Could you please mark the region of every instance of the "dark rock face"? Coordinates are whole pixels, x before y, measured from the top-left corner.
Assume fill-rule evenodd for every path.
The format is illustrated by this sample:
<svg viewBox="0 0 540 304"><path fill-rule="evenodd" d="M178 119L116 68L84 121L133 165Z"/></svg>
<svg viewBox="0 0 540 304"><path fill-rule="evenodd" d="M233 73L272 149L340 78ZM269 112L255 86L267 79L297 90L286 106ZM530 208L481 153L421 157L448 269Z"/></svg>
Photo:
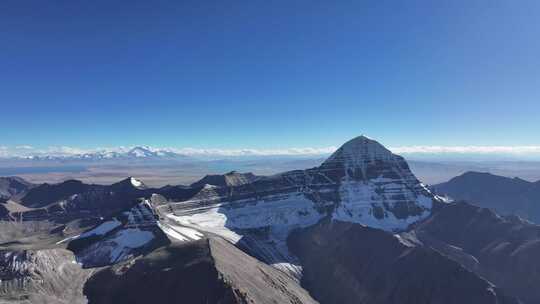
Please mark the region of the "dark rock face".
<svg viewBox="0 0 540 304"><path fill-rule="evenodd" d="M218 274L213 266L208 247L201 244L192 244L183 249L175 248L167 248L156 251L143 259L137 261L131 267L127 266L125 270L119 265L100 272L95 275L87 282L84 291L90 303L164 303L174 301L174 299L188 303L217 303L221 301L225 303L242 303L242 299L237 295L223 282L218 279Z"/></svg>
<svg viewBox="0 0 540 304"><path fill-rule="evenodd" d="M83 290L90 303L169 303L174 302L199 304L214 303L317 303L308 294L286 275L248 256L225 241L217 239L205 239L182 245L173 245L159 249L131 264L120 264L99 272L90 279Z"/></svg>
<svg viewBox="0 0 540 304"><path fill-rule="evenodd" d="M8 216L9 214L9 210L5 207L4 203L5 205L6 202L0 199L0 218L3 218Z"/></svg>
<svg viewBox="0 0 540 304"><path fill-rule="evenodd" d="M457 263L446 258L437 252L428 248L407 243L389 233L355 224L339 222L327 222L293 232L288 240L289 247L301 259L304 269L302 284L320 303L343 303L398 304L436 303L440 304L453 303L517 303L516 301L505 296L491 284L470 272Z"/></svg>
<svg viewBox="0 0 540 304"><path fill-rule="evenodd" d="M17 196L23 194L35 185L28 182L21 178L17 177L0 177L0 199L9 199L14 196Z"/></svg>
<svg viewBox="0 0 540 304"><path fill-rule="evenodd" d="M36 207L30 207L24 206L19 197L13 197L6 205L4 200L0 199L0 247L17 250L24 249L37 249L54 247L56 242L63 242L60 246L64 246L68 241L63 241L82 233L90 228L101 224L112 217L117 217L121 220L127 217L120 215L139 205L143 198L151 198L153 193L162 193L167 197L185 200L201 189L181 186L173 186L156 189L147 188L142 182L132 178L128 178L112 185L90 185L77 181L68 181L60 184L36 186L30 190L26 202ZM153 242L148 246L128 251L136 255L144 253L163 244L162 242ZM155 222L151 226L137 225L133 228L142 228L150 231L154 236L163 234ZM110 264L109 258L100 254L89 264L94 265ZM88 245L97 241L95 238L86 239L79 242ZM114 234L112 239L103 240L110 244L114 244ZM132 229L126 232L131 235Z"/></svg>
<svg viewBox="0 0 540 304"><path fill-rule="evenodd" d="M137 187L133 186L132 177L120 182L108 186L98 185L89 185L76 180L71 180L56 184L43 184L30 189L20 201L23 206L30 208L29 210L12 213L13 218L29 221L47 220L63 224L78 219L106 217L110 215L130 207L136 204L139 198L151 196L152 190L145 187L142 183Z"/></svg>
<svg viewBox="0 0 540 304"><path fill-rule="evenodd" d="M500 217L491 210L474 206L466 203L455 203L444 207L415 229L418 238L425 244L434 248L445 255L459 262L468 268L502 288L510 294L517 296L526 303L540 303L540 291L537 287L540 283L540 259L540 227L526 222L514 217L510 218Z"/></svg>
<svg viewBox="0 0 540 304"><path fill-rule="evenodd" d="M69 180L59 184L43 184L36 187L27 193L21 200L22 204L27 207L36 208L43 207L62 199L65 199L72 195L88 191L93 187L93 186L84 184L80 181L74 180Z"/></svg>
<svg viewBox="0 0 540 304"><path fill-rule="evenodd" d="M457 200L465 200L481 207L493 209L498 213L504 215L517 215L533 222L540 223L540 182L533 183L517 178L510 178L493 175L488 173L468 172L460 176L454 178L447 182L433 186L433 189L440 194L445 194Z"/></svg>
<svg viewBox="0 0 540 304"><path fill-rule="evenodd" d="M348 177L354 180L362 180L375 179L381 177L393 179L401 179L413 183L418 183L417 179L413 176L405 160L401 157L393 154L383 146L377 142L364 136L360 136L351 140L343 145L326 160L320 167L320 171L329 171L333 180L338 181L344 177Z"/></svg>
<svg viewBox="0 0 540 304"><path fill-rule="evenodd" d="M155 193L157 193L172 201L181 201L186 200L192 197L202 189L202 187L195 187L179 185L175 186L168 185L156 190Z"/></svg>
<svg viewBox="0 0 540 304"><path fill-rule="evenodd" d="M85 184L77 180L71 180L56 184L42 184L31 189L20 199L20 204L31 209L13 213L12 218L24 220L51 220L58 223L65 223L78 219L106 217L136 205L141 198L148 198L154 193L159 193L170 199L185 200L197 193L200 189L195 187L175 186L169 186L158 189L148 188L141 182L131 177L111 185L101 185Z"/></svg>
<svg viewBox="0 0 540 304"><path fill-rule="evenodd" d="M221 175L207 175L200 180L196 182L191 185L193 187L202 187L207 184L215 186L223 187L234 186L239 186L250 183L259 178L252 173L241 173L234 171L228 173Z"/></svg>

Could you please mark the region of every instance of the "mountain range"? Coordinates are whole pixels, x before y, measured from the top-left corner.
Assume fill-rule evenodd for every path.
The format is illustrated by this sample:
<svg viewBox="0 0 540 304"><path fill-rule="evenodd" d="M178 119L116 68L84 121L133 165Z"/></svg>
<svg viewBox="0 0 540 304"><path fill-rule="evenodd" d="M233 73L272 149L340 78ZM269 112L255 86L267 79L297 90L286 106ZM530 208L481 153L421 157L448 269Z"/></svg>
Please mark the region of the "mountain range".
<svg viewBox="0 0 540 304"><path fill-rule="evenodd" d="M181 159L189 157L183 154L175 152L170 149L157 149L146 146L136 146L126 150L122 149L107 150L107 149L94 152L82 153L60 154L41 154L19 157L20 159L37 160L35 161L44 160L77 161L92 161L107 160L124 159L122 160L131 159L174 159L178 158Z"/></svg>
<svg viewBox="0 0 540 304"><path fill-rule="evenodd" d="M188 186L149 187L133 176L111 185L92 185L73 180L55 184L23 184L22 189L3 182L2 191L6 193L0 214L0 300L9 303L170 303L367 303L371 304L464 303L532 304L540 302L540 296L534 286L540 284L538 250L540 227L515 217L502 217L490 210L465 203L453 203L435 194L416 178L403 158L392 153L375 140L361 135L345 143L318 166L303 170L295 170L269 176L232 172L222 175L209 175Z"/></svg>

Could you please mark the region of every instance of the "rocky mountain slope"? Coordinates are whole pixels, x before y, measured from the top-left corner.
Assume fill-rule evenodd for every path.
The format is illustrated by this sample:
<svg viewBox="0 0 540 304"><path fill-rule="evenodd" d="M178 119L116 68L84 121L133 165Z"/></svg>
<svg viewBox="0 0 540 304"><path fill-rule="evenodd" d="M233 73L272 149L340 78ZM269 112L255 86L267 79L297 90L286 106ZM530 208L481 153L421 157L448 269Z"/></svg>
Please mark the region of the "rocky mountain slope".
<svg viewBox="0 0 540 304"><path fill-rule="evenodd" d="M361 136L348 141L319 166L310 169L289 171L271 176L258 176L234 172L219 176L208 176L191 186L169 186L158 189L147 188L140 180L130 178L109 186L89 185L71 181L55 185L42 185L32 188L23 196L5 203L7 215L0 219L0 248L6 255L44 250L70 250L74 255L64 257L63 262L75 263L83 272L102 269L81 285L87 300L93 303L141 302L149 297L160 302L183 295L193 303L339 303L464 303L471 299L474 303L517 303L491 282L480 277L484 274L468 267L475 256L463 254L460 261L427 241L427 224L447 207L447 201L432 193L414 176L403 158L393 154L375 140ZM17 271L7 266L4 273L7 281L14 282ZM25 296L14 284L5 294ZM57 299L65 297L61 290L53 289ZM48 285L46 280L36 281L37 286ZM442 233L440 242L451 244ZM502 233L490 222L497 236ZM151 286L153 291L137 286Z"/></svg>
<svg viewBox="0 0 540 304"><path fill-rule="evenodd" d="M64 249L42 249L44 250L0 251L0 303L11 303L30 304L39 303L50 304L87 303L86 298L83 294L83 286L88 279L96 270L85 270L75 262L73 253Z"/></svg>
<svg viewBox="0 0 540 304"><path fill-rule="evenodd" d="M129 213L130 209L135 208L146 198L150 198L153 193L160 193L172 199L185 199L198 192L201 188L180 186L169 186L158 189L147 188L141 181L131 177L110 185L101 185L85 184L79 181L71 180L56 184L46 184L36 185L19 196L15 195L6 201L0 199L0 241L10 241L11 247L15 246L19 249L28 249L54 246L58 242L63 242L82 233L93 226L100 225L104 220L122 213Z"/></svg>
<svg viewBox="0 0 540 304"><path fill-rule="evenodd" d="M517 215L533 222L540 223L540 181L535 183L516 178L511 178L493 175L489 173L471 172L467 172L444 183L433 186L433 188L437 193L447 195L457 200L465 200L473 203L481 207L490 208L503 215Z"/></svg>
<svg viewBox="0 0 540 304"><path fill-rule="evenodd" d="M173 245L161 248L136 261L119 264L101 271L92 277L86 285L84 292L91 303L169 303L175 300L179 303L191 303L195 304L218 303L317 303L294 280L277 270L247 255L229 243L221 239L210 238L187 243Z"/></svg>
<svg viewBox="0 0 540 304"><path fill-rule="evenodd" d="M221 175L207 175L200 180L196 182L191 185L193 187L202 187L207 184L210 185L222 187L230 187L239 186L251 183L257 179L258 177L251 173L241 173L234 171Z"/></svg>
<svg viewBox="0 0 540 304"><path fill-rule="evenodd" d="M419 246L397 235L389 234L383 231L359 225L337 221L332 222L326 221L313 226L295 231L289 238L288 242L292 252L299 256L304 268L302 283L320 303L371 303L375 304L460 303L518 303L512 299L507 297L493 285L465 269L459 264L447 259L430 248Z"/></svg>
<svg viewBox="0 0 540 304"><path fill-rule="evenodd" d="M466 203L456 203L445 206L430 218L415 228L415 233L422 242L463 265L468 269L476 273L521 299L527 303L540 303L540 292L537 287L540 283L540 259L540 227L526 222L515 216L507 217L501 217L489 209L477 207Z"/></svg>
<svg viewBox="0 0 540 304"><path fill-rule="evenodd" d="M0 199L6 200L14 196L22 195L30 189L33 185L21 178L17 177L0 177Z"/></svg>
<svg viewBox="0 0 540 304"><path fill-rule="evenodd" d="M171 243L161 229L153 209L147 202L143 202L136 205L130 209L117 214L92 229L81 234L69 242L68 249L72 250L76 255L77 262L86 268L110 265L126 260L133 257L147 253L161 246Z"/></svg>

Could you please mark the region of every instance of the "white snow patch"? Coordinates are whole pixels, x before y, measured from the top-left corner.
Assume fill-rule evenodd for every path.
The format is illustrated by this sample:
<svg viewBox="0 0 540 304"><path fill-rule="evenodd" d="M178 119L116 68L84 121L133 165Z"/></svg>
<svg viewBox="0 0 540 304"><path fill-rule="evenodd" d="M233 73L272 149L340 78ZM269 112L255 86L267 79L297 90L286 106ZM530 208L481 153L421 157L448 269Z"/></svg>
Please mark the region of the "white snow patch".
<svg viewBox="0 0 540 304"><path fill-rule="evenodd" d="M408 247L414 247L414 243L413 245L410 241L404 239L404 238L401 237L401 235L397 234L392 235L402 244Z"/></svg>
<svg viewBox="0 0 540 304"><path fill-rule="evenodd" d="M132 185L137 188L141 187L143 184L142 182L132 177L130 179Z"/></svg>
<svg viewBox="0 0 540 304"><path fill-rule="evenodd" d="M295 257L289 253L286 242L287 237L292 229L310 226L315 224L325 215L316 210L313 202L305 197L301 192L291 194L270 196L256 200L250 199L224 203L204 204L193 201L174 203L174 214L165 214L166 220L175 223L171 225L182 238L194 237L186 232L186 228L199 232L218 235L232 243L236 244L244 237L248 238L248 243L270 264L294 277L299 277L301 270L299 263ZM256 229L265 228L264 233L260 235L243 234L242 229Z"/></svg>
<svg viewBox="0 0 540 304"><path fill-rule="evenodd" d="M301 279L303 270L302 266L293 264L291 263L282 262L278 263L274 263L270 265L272 266L282 271L282 272L290 274L294 279L299 280Z"/></svg>
<svg viewBox="0 0 540 304"><path fill-rule="evenodd" d="M103 235L116 228L122 224L121 222L114 218L113 220L105 222L101 224L95 228L80 235L80 238L84 238L96 235Z"/></svg>
<svg viewBox="0 0 540 304"><path fill-rule="evenodd" d="M57 244L61 244L75 239L79 238L80 235L74 235L76 236L72 236L64 239L55 243L55 244L59 245Z"/></svg>
<svg viewBox="0 0 540 304"><path fill-rule="evenodd" d="M151 231L142 230L137 228L129 228L118 231L113 235L93 244L77 254L76 258L77 262L83 265L95 265L95 263L101 264L106 261L106 263L113 264L124 260L133 255L133 250L144 246L153 240L155 236Z"/></svg>
<svg viewBox="0 0 540 304"><path fill-rule="evenodd" d="M141 247L151 241L155 237L152 233L148 231L144 231L136 228L128 228L130 229L120 230L110 242L114 242L115 246L111 248L110 255L111 261L118 261L125 256L129 254L130 250L136 248Z"/></svg>
<svg viewBox="0 0 540 304"><path fill-rule="evenodd" d="M177 227L172 227L172 229L177 231L186 236L194 240L198 240L202 238L204 235L201 233L193 229L187 228L188 227L175 226Z"/></svg>
<svg viewBox="0 0 540 304"><path fill-rule="evenodd" d="M184 241L197 240L201 239L205 235L195 230L190 228L178 226L174 226L167 224L158 222L158 226L161 228L164 233L173 238L180 241Z"/></svg>
<svg viewBox="0 0 540 304"><path fill-rule="evenodd" d="M409 225L426 217L429 216L432 203L431 198L423 195L416 196L414 192L402 185L392 183L384 185L376 185L370 182L364 182L351 181L342 183L339 190L341 199L341 202L332 215L332 219L341 221L358 223L363 225L388 231L393 231L406 229ZM427 208L420 215L412 216L402 219L397 219L393 213L386 210L382 202L392 205L398 202L390 198L394 192L403 195L406 200L416 201L418 205ZM374 216L374 206L379 206L385 211L384 217L380 219ZM384 190L381 195L378 190Z"/></svg>
<svg viewBox="0 0 540 304"><path fill-rule="evenodd" d="M202 213L197 213L189 215L185 215L177 216L173 214L167 214L167 218L180 225L201 231L213 233L221 236L233 243L238 242L242 236L225 227L226 216L217 212L218 208L211 208Z"/></svg>
<svg viewBox="0 0 540 304"><path fill-rule="evenodd" d="M314 207L314 203L303 196L303 194L298 193L296 194L269 199L217 204L190 209L176 215L170 214L166 216L184 226L196 228L198 230L212 232L217 234L221 234L224 228L239 229L259 228L272 226L291 227L305 227L316 223L322 216Z"/></svg>
<svg viewBox="0 0 540 304"><path fill-rule="evenodd" d="M166 219L174 223L173 228L184 237L188 236L185 230L178 230L179 225L182 229L189 228L206 233L218 235L232 243L237 243L243 237L248 238L250 246L263 256L268 263L289 274L293 277L299 277L301 272L297 259L289 253L286 242L287 237L292 229L310 226L315 224L325 215L315 210L315 204L301 193L297 192L291 194L270 196L256 200L250 199L224 203L204 204L194 201L174 203L175 208L173 209L176 214L166 214ZM242 229L256 229L265 228L261 236L242 233Z"/></svg>

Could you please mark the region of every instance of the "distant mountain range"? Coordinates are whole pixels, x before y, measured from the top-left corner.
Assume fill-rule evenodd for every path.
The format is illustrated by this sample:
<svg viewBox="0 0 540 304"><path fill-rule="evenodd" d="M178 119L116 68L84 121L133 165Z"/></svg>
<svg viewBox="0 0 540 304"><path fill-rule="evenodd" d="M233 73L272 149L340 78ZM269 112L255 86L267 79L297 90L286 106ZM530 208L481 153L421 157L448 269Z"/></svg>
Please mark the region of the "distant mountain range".
<svg viewBox="0 0 540 304"><path fill-rule="evenodd" d="M468 172L454 178L447 182L432 186L436 193L443 195L447 195L456 200L465 200L479 206L492 209L497 212L504 215L516 215L536 223L540 223L540 181L536 182L531 182L518 178L511 178L494 175L489 173L473 172Z"/></svg>
<svg viewBox="0 0 540 304"><path fill-rule="evenodd" d="M64 155L36 155L21 157L14 157L19 159L38 160L60 160L64 161L75 160L92 161L118 159L167 159L184 158L189 157L183 154L177 153L168 149L156 149L144 146L137 146L125 151L111 151L105 150L88 153Z"/></svg>
<svg viewBox="0 0 540 304"><path fill-rule="evenodd" d="M148 187L141 180L131 177L110 185L92 185L73 180L55 184L14 184L18 179L9 180L2 189L10 195L0 203L0 301L24 299L29 303L164 303L174 299L188 303L323 303L416 304L420 303L531 304L540 302L538 287L540 227L514 217L502 217L489 210L464 203L451 203L431 191L414 176L405 160L370 138L359 136L345 143L317 167L264 176L232 171L223 175L208 175L189 186Z"/></svg>

